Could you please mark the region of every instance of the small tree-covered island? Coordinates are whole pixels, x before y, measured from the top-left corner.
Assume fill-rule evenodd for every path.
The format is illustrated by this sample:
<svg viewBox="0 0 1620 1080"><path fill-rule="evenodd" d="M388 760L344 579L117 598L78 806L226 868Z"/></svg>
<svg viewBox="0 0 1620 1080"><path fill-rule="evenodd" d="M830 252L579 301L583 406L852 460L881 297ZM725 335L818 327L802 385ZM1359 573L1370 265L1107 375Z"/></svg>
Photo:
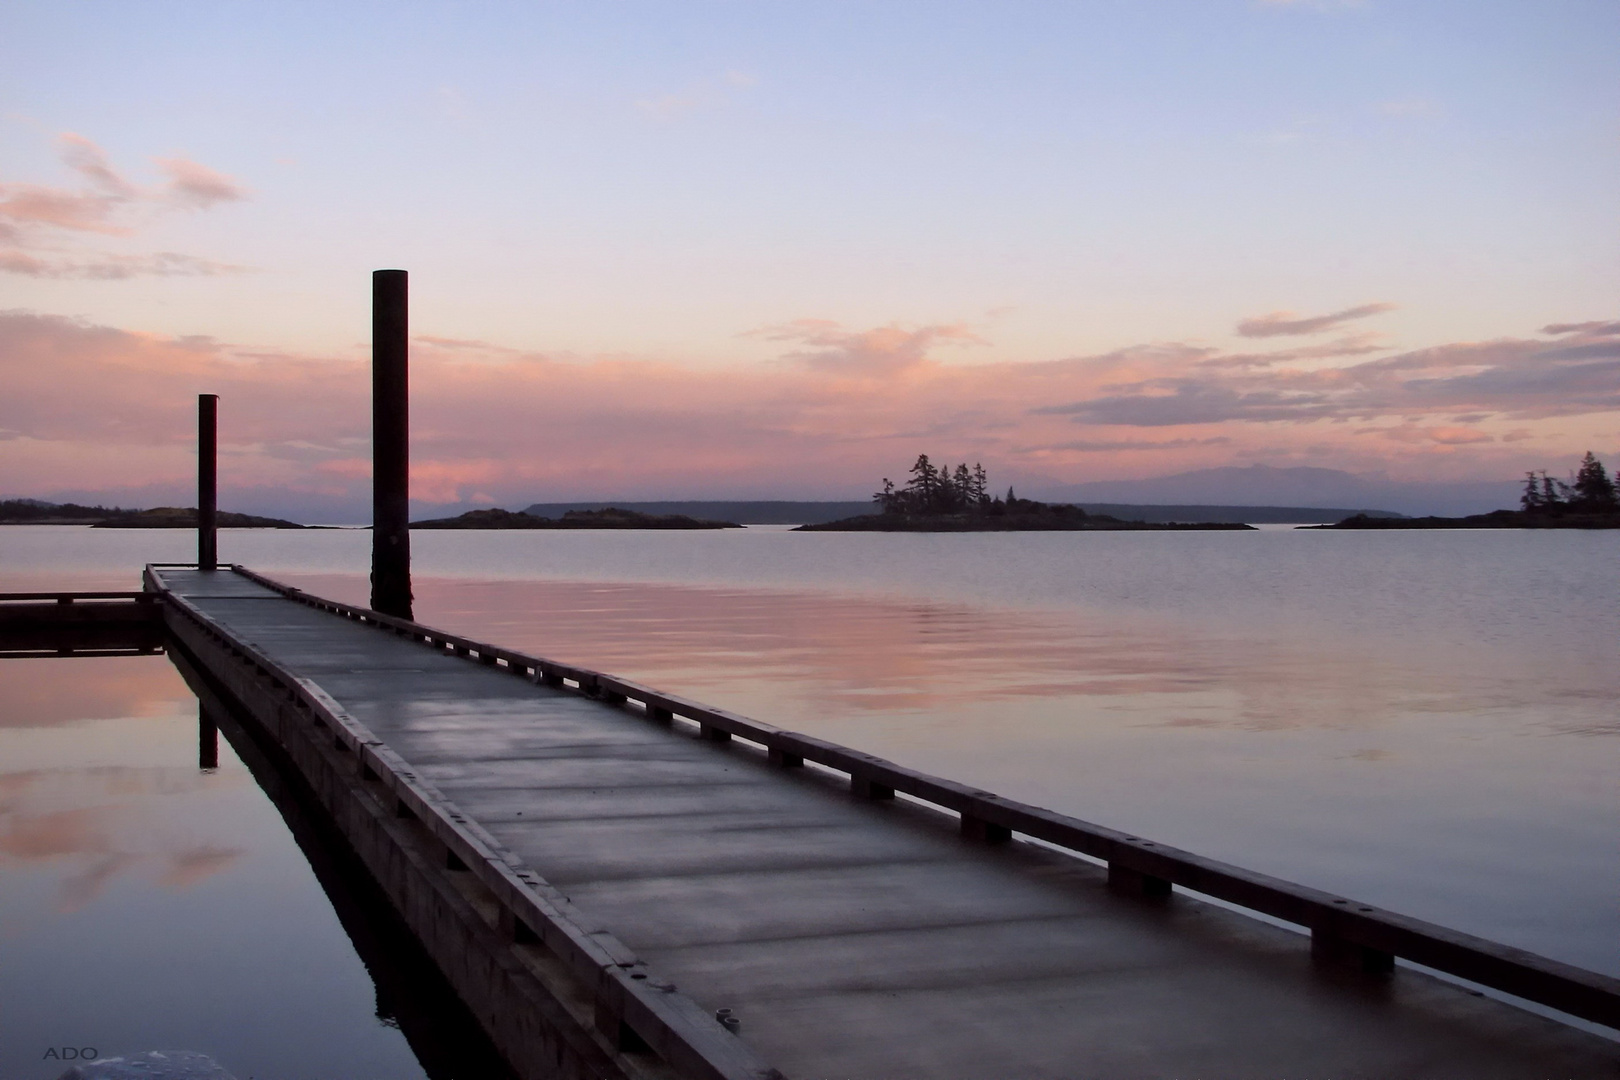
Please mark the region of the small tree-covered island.
<svg viewBox="0 0 1620 1080"><path fill-rule="evenodd" d="M1114 531L1249 530L1253 527L1242 523L1147 523L1088 513L1075 505L1046 503L1018 498L1010 486L1005 497L990 496L988 477L982 465L935 466L926 455L920 455L910 470L912 478L900 489L888 478L883 478L882 489L873 496L881 511L826 523L800 526L799 531L967 532L972 531Z"/></svg>
<svg viewBox="0 0 1620 1080"><path fill-rule="evenodd" d="M1620 494L1617 489L1620 473L1612 480L1601 462L1589 450L1570 482L1555 480L1545 471L1526 473L1520 508L1516 510L1505 509L1457 518L1433 517L1386 519L1357 515L1335 524L1307 527L1329 529L1613 529L1620 528Z"/></svg>

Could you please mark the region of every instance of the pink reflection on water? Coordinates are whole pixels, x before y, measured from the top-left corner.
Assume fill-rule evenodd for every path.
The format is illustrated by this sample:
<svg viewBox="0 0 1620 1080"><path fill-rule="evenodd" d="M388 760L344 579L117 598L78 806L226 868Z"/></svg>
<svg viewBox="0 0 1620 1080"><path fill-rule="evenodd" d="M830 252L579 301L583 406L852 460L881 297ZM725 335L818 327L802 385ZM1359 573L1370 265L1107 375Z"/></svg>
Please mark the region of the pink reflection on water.
<svg viewBox="0 0 1620 1080"><path fill-rule="evenodd" d="M1450 669L1427 658L1407 660L1345 642L1297 641L1239 630L1224 636L1162 620L1081 612L1005 609L877 595L610 582L417 578L416 615L423 622L557 660L617 674L782 723L820 727L831 719L927 712L939 715L1000 703L1002 717L1048 715L1059 706L1074 724L1189 729L1214 726L1252 730L1376 726L1394 713L1449 713L1490 708L1522 693L1522 687L1474 670ZM354 575L287 575L310 592L365 605L366 580Z"/></svg>
<svg viewBox="0 0 1620 1080"><path fill-rule="evenodd" d="M187 822L176 822L168 805L174 799L244 785L248 777L236 770L206 773L175 761L195 760L195 749L185 739L195 729L196 703L165 656L0 660L0 871L45 870L54 882L57 911L77 911L98 898L122 875L147 874L168 890L187 890L232 865L244 851L228 842L202 837Z"/></svg>

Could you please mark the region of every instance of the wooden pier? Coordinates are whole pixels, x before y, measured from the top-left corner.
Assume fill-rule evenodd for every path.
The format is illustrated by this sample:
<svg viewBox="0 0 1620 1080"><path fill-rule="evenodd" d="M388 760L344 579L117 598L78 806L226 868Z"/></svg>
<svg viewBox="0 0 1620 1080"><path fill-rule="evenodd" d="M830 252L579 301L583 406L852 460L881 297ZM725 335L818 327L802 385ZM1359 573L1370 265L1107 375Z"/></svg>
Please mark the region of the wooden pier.
<svg viewBox="0 0 1620 1080"><path fill-rule="evenodd" d="M638 685L305 594L239 568L151 567L145 573L177 660L295 770L514 1071L527 1077L881 1078L1100 1077L1612 1077L1620 1073L1620 1044L1396 962L1398 957L1612 1028L1620 1028L1620 981L1040 809ZM1213 897L1299 927L1308 937L1199 898Z"/></svg>

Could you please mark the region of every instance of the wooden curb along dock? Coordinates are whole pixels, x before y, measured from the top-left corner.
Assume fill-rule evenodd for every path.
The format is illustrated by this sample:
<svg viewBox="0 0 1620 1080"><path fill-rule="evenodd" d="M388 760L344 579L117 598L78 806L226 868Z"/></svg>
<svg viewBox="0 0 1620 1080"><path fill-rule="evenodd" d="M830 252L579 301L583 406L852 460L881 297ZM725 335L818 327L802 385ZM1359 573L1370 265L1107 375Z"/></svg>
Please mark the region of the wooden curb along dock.
<svg viewBox="0 0 1620 1080"><path fill-rule="evenodd" d="M601 673L545 660L305 593L239 567L148 566L145 576L174 644L290 761L519 1076L793 1077L1227 1075L1613 1076L1620 1068L1620 1044L1402 966L1399 958L1620 1030L1620 981L995 795ZM1174 891L1178 887L1305 928L1302 936Z"/></svg>

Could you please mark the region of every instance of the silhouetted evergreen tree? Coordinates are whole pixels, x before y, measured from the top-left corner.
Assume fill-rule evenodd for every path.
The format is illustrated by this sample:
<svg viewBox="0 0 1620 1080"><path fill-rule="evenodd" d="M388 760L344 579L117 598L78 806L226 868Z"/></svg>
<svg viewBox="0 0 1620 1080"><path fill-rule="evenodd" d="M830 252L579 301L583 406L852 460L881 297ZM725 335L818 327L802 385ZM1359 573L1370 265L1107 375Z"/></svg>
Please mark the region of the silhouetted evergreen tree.
<svg viewBox="0 0 1620 1080"><path fill-rule="evenodd" d="M884 513L941 515L966 513L981 514L989 512L1001 502L988 496L988 477L981 463L970 468L966 463L936 466L927 455L919 455L909 471L910 479L898 490L890 479L884 477L881 489L872 496Z"/></svg>
<svg viewBox="0 0 1620 1080"><path fill-rule="evenodd" d="M1568 490L1568 486L1559 481L1553 480L1544 469L1541 473L1541 508L1545 510L1557 507L1561 507L1564 503L1564 497Z"/></svg>
<svg viewBox="0 0 1620 1080"><path fill-rule="evenodd" d="M1541 487L1535 471L1526 472L1525 488L1521 496L1521 510L1531 512L1541 509L1543 505Z"/></svg>
<svg viewBox="0 0 1620 1080"><path fill-rule="evenodd" d="M1602 464L1589 450L1583 459L1572 486L1571 503L1584 509L1595 510L1613 509L1617 502L1616 488Z"/></svg>
<svg viewBox="0 0 1620 1080"><path fill-rule="evenodd" d="M898 498L893 482L885 476L882 481L882 489L873 496L874 501L878 503L884 513L894 512L899 509Z"/></svg>

